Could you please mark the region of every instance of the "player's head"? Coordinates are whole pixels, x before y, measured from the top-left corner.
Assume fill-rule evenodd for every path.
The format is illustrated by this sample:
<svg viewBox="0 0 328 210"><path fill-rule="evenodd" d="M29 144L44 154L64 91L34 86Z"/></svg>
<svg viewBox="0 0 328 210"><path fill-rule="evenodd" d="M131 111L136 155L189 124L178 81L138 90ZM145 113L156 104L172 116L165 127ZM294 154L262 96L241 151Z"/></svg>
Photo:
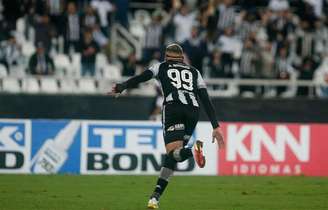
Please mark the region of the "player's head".
<svg viewBox="0 0 328 210"><path fill-rule="evenodd" d="M184 60L183 51L182 47L179 45L175 43L171 44L166 47L165 54L165 58L168 62L168 60L180 61L182 62Z"/></svg>

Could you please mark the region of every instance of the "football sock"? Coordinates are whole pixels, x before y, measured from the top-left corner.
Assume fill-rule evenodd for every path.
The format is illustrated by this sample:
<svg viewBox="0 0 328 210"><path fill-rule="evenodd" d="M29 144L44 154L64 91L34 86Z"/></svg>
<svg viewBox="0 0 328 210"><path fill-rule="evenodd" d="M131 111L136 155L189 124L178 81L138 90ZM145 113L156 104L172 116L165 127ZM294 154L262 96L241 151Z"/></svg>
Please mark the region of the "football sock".
<svg viewBox="0 0 328 210"><path fill-rule="evenodd" d="M160 175L157 181L155 189L152 195L151 194L151 198L155 197L158 201L168 184L169 179L173 174L173 170L165 167L162 167L160 173Z"/></svg>
<svg viewBox="0 0 328 210"><path fill-rule="evenodd" d="M187 148L181 148L183 147L176 149L170 152L169 155L171 157L177 161L178 162L182 162L188 159L188 158L193 156L191 149Z"/></svg>
<svg viewBox="0 0 328 210"><path fill-rule="evenodd" d="M161 178L158 178L155 189L151 197L155 197L158 201L160 197L161 196L165 189L168 184L168 181Z"/></svg>

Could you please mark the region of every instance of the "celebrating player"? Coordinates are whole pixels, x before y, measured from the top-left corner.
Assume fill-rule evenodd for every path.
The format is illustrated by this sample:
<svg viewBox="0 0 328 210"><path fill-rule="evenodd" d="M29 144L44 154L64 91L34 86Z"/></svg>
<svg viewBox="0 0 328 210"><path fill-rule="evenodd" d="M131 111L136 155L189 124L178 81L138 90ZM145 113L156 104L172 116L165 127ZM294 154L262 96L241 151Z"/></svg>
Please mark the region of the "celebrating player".
<svg viewBox="0 0 328 210"><path fill-rule="evenodd" d="M172 176L178 162L182 162L188 159L194 155L194 159L200 168L205 167L205 158L203 154L203 142L198 140L194 143L190 139L198 121L199 115L199 100L201 101L210 120L213 128L212 136L213 143L216 139L220 147L224 146L223 136L216 118L215 111L208 95L205 83L199 71L183 62L184 59L182 47L177 44L171 44L167 46L165 53L165 61L152 66L141 74L131 78L125 82L114 85L112 89L112 94L117 95L127 89L135 87L140 83L147 81L154 77L160 81L164 95L164 99L162 111L162 118L164 138L166 150L166 155L155 189L150 198L148 205L148 209L157 209L159 206L159 200L165 189L171 176ZM194 145L194 154L191 152Z"/></svg>

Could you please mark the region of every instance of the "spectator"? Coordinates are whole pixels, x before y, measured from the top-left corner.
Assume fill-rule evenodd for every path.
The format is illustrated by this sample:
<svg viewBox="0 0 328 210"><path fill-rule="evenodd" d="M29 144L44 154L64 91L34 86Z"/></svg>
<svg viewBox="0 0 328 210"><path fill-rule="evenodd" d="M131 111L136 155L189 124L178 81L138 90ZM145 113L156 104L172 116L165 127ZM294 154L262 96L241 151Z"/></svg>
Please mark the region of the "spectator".
<svg viewBox="0 0 328 210"><path fill-rule="evenodd" d="M268 79L275 79L276 75L274 69L274 62L275 60L271 43L267 42L263 48L262 47L261 52L259 55L259 61L261 62L261 66L262 72L261 77Z"/></svg>
<svg viewBox="0 0 328 210"><path fill-rule="evenodd" d="M314 55L312 56L321 55L325 53L325 52L328 48L328 29L326 25L320 20L318 20L315 24L315 29L314 33L315 39L314 37L315 42L315 46Z"/></svg>
<svg viewBox="0 0 328 210"><path fill-rule="evenodd" d="M35 32L35 43L43 43L43 47L45 48L46 52L50 52L49 51L51 47L52 28L51 30L50 20L48 15L44 15L42 16L36 16L35 19L35 26L34 24Z"/></svg>
<svg viewBox="0 0 328 210"><path fill-rule="evenodd" d="M199 32L197 26L193 26L191 32L191 36L187 40L183 42L182 46L187 56L190 61L190 64L196 68L201 72L202 75L203 71L202 72L203 65L203 60L206 55L207 57L207 47L205 42L199 34Z"/></svg>
<svg viewBox="0 0 328 210"><path fill-rule="evenodd" d="M229 72L230 75L232 72L232 66L234 59L234 54L238 54L239 47L241 44L240 42L234 34L233 28L231 27L227 27L229 28L224 29L224 33L218 40L217 47L220 49L221 53L221 61L225 72Z"/></svg>
<svg viewBox="0 0 328 210"><path fill-rule="evenodd" d="M180 11L174 16L173 21L175 28L175 38L174 40L179 43L182 43L189 38L190 38L192 28L195 23L196 19L196 13L194 12L190 12L188 7L187 5L183 5L180 9Z"/></svg>
<svg viewBox="0 0 328 210"><path fill-rule="evenodd" d="M251 78L253 79L258 77L259 75L259 70L258 66L259 60L259 50L256 41L249 38L245 42L242 52L240 60L240 71L239 71L241 78Z"/></svg>
<svg viewBox="0 0 328 210"><path fill-rule="evenodd" d="M278 79L284 80L288 80L290 79L292 75L294 70L292 66L292 61L290 56L288 56L288 52L287 47L283 47L278 50L278 54L275 60L274 70L275 70L277 76L275 77ZM279 95L287 90L287 87L281 86L280 85L277 89L277 91L278 95Z"/></svg>
<svg viewBox="0 0 328 210"><path fill-rule="evenodd" d="M273 11L278 12L276 11L281 11L288 10L289 8L289 2L286 0L270 0L269 5L268 7Z"/></svg>
<svg viewBox="0 0 328 210"><path fill-rule="evenodd" d="M163 95L159 82L156 82L155 85L156 97L154 101L152 106L152 110L150 116L149 115L149 120L156 121L160 121L161 119L161 115L162 107L164 99Z"/></svg>
<svg viewBox="0 0 328 210"><path fill-rule="evenodd" d="M48 10L49 12L49 16L51 23L54 27L55 28L55 32L54 35L57 36L61 34L62 32L62 28L61 30L62 25L62 21L61 17L63 10L63 4L64 6L66 2L65 1L67 0L48 0L47 3Z"/></svg>
<svg viewBox="0 0 328 210"><path fill-rule="evenodd" d="M301 21L300 26L296 32L295 44L296 54L297 55L299 60L301 60L306 57L310 57L310 56L315 54L315 42L316 42L314 33L313 32L311 29L310 24L308 21Z"/></svg>
<svg viewBox="0 0 328 210"><path fill-rule="evenodd" d="M321 85L316 88L318 90L316 91L319 97L326 98L328 98L328 54L326 53L323 60L321 64L315 72L314 77L314 81L320 84Z"/></svg>
<svg viewBox="0 0 328 210"><path fill-rule="evenodd" d="M85 30L83 40L81 46L82 55L81 59L82 67L82 76L95 76L95 68L96 56L98 52L98 47L92 36L92 32L88 30Z"/></svg>
<svg viewBox="0 0 328 210"><path fill-rule="evenodd" d="M217 8L217 12L216 12L218 27L218 28L221 33L225 28L233 28L237 14L234 7L233 6L234 0L223 0L223 1Z"/></svg>
<svg viewBox="0 0 328 210"><path fill-rule="evenodd" d="M29 61L29 73L33 75L53 75L55 70L55 68L54 63L52 59L47 53L43 45L43 43L39 42L41 43L37 43L37 46L36 53L34 53L31 57Z"/></svg>
<svg viewBox="0 0 328 210"><path fill-rule="evenodd" d="M91 2L91 6L96 10L99 16L100 20L100 27L102 32L106 34L108 37L108 28L110 25L110 20L109 22L110 16L110 14L114 12L115 11L115 7L114 4L107 0L92 0Z"/></svg>
<svg viewBox="0 0 328 210"><path fill-rule="evenodd" d="M22 16L22 10L23 0L2 0L3 11L3 15L5 22L5 32L15 31L16 29L16 23L18 18Z"/></svg>
<svg viewBox="0 0 328 210"><path fill-rule="evenodd" d="M324 0L306 0L308 3L309 4L313 7L314 14L319 18L322 17L323 8L324 4Z"/></svg>
<svg viewBox="0 0 328 210"><path fill-rule="evenodd" d="M160 49L163 43L163 29L164 27L161 22L162 18L160 14L158 13L154 13L152 17L152 19L151 23L147 26L146 25L145 34L145 42L143 50L143 61L147 63L148 63L156 52L160 51Z"/></svg>
<svg viewBox="0 0 328 210"><path fill-rule="evenodd" d="M92 34L95 41L99 47L103 49L104 48L108 47L108 39L100 29L99 25L95 25L92 29Z"/></svg>
<svg viewBox="0 0 328 210"><path fill-rule="evenodd" d="M9 72L10 74L10 68L19 64L22 58L21 45L18 44L16 39L14 35L11 35L8 40L2 43L1 46L1 53L0 63L1 63L6 66L8 74Z"/></svg>
<svg viewBox="0 0 328 210"><path fill-rule="evenodd" d="M236 24L236 31L238 35L238 36L241 40L245 40L249 35L252 32L256 32L258 29L258 24L256 20L256 14L253 13L255 12L242 12L241 16L240 14L241 22L238 24Z"/></svg>
<svg viewBox="0 0 328 210"><path fill-rule="evenodd" d="M135 52L131 52L126 60L123 60L123 67L122 76L134 76L136 72L136 67L137 63L136 56Z"/></svg>
<svg viewBox="0 0 328 210"><path fill-rule="evenodd" d="M300 80L312 80L314 75L315 65L315 63L312 58L308 57L306 57L305 59L304 57L302 64L298 69L299 73L298 78ZM309 87L298 87L297 92L297 96L308 96L310 92L309 91Z"/></svg>
<svg viewBox="0 0 328 210"><path fill-rule="evenodd" d="M67 14L65 14L64 19L65 34L64 39L65 37L64 52L67 54L72 52L70 51L75 51L75 52L79 51L80 36L81 30L81 22L80 17L76 9L76 6L74 2L69 2L67 6Z"/></svg>
<svg viewBox="0 0 328 210"><path fill-rule="evenodd" d="M116 10L117 10L116 15L116 19L118 22L119 23L126 28L130 27L129 26L128 18L129 6L129 1L131 0L115 0Z"/></svg>
<svg viewBox="0 0 328 210"><path fill-rule="evenodd" d="M212 55L212 59L211 57L209 65L210 73L210 77L213 78L225 78L229 77L229 76L224 70L222 66L221 59L221 53L217 50L215 50Z"/></svg>
<svg viewBox="0 0 328 210"><path fill-rule="evenodd" d="M259 57L256 41L249 38L245 42L242 52L240 60L240 68L239 73L241 78L248 79L254 79L258 77L259 67L259 61L258 57ZM254 92L255 88L251 86L240 86L240 92L251 91L249 92Z"/></svg>
<svg viewBox="0 0 328 210"><path fill-rule="evenodd" d="M84 15L82 17L82 27L85 28L92 28L99 24L100 22L99 17L96 13L92 6L91 5L87 5L85 11Z"/></svg>
<svg viewBox="0 0 328 210"><path fill-rule="evenodd" d="M283 11L276 14L272 13L269 13L270 15L267 25L267 32L269 37L269 41L274 42L281 43L285 44L285 42L288 42L291 37L290 36L291 33L294 33L295 29L294 22L293 24L292 17L289 11L287 10Z"/></svg>

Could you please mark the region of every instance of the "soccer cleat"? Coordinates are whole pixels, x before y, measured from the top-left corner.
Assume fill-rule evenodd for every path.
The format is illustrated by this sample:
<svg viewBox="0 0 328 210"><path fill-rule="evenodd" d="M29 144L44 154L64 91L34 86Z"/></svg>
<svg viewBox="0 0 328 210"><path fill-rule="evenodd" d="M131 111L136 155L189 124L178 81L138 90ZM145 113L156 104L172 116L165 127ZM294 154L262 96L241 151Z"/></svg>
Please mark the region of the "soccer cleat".
<svg viewBox="0 0 328 210"><path fill-rule="evenodd" d="M194 158L197 164L200 168L204 168L205 164L206 160L205 162L205 156L203 154L203 142L199 140L197 140L194 146Z"/></svg>
<svg viewBox="0 0 328 210"><path fill-rule="evenodd" d="M152 198L148 201L148 206L147 204L148 209L158 209L159 207L159 201L155 198L154 197Z"/></svg>

